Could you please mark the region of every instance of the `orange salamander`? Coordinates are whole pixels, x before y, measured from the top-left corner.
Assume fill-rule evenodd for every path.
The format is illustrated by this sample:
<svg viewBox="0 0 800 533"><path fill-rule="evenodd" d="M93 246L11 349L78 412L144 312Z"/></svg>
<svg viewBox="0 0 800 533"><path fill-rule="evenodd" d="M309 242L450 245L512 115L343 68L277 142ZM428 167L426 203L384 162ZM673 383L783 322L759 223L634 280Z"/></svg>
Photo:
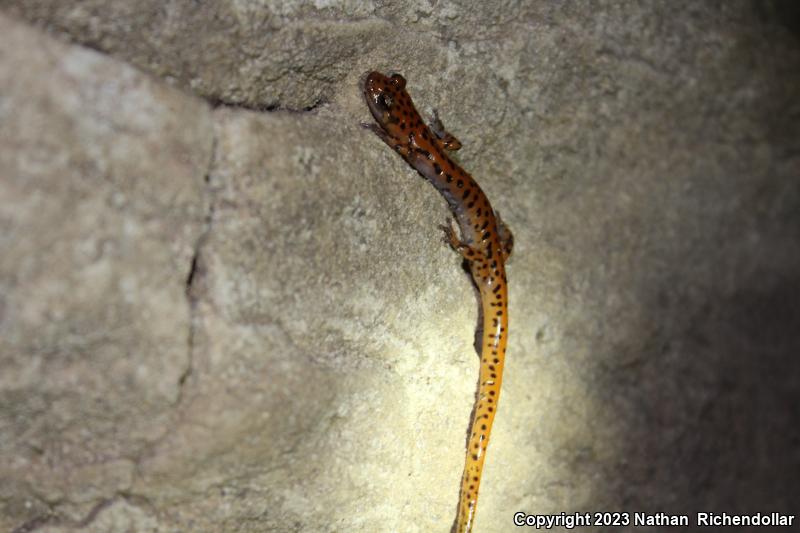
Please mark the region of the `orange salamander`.
<svg viewBox="0 0 800 533"><path fill-rule="evenodd" d="M467 264L480 295L481 326L476 337L476 348L480 357L479 388L468 434L467 450L456 519L453 530L459 533L469 533L474 523L480 482L489 438L499 399L508 336L507 281L504 265L512 251L513 238L491 206L485 194L473 178L450 158L446 152L457 150L462 145L453 136L447 133L435 112L433 124L425 125L405 89L406 81L400 74L385 75L371 71L364 80L363 89L369 109L378 124L362 124L398 153L443 195L453 212L460 230L460 239L449 224L441 227L450 246L462 255Z"/></svg>

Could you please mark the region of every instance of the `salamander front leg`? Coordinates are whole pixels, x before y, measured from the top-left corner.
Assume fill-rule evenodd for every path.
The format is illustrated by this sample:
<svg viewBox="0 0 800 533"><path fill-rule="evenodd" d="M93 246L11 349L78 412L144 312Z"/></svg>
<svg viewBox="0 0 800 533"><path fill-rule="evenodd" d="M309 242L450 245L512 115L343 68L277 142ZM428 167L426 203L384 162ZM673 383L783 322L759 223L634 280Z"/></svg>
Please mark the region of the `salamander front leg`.
<svg viewBox="0 0 800 533"><path fill-rule="evenodd" d="M457 138L448 132L446 130L442 122L439 117L436 109L433 109L434 117L429 126L438 139L441 147L449 151L456 151L461 148L462 144Z"/></svg>
<svg viewBox="0 0 800 533"><path fill-rule="evenodd" d="M407 158L411 152L410 144L394 137L393 137L376 124L372 123L362 123L359 124L365 129L372 131L377 136L386 144L401 155L402 157Z"/></svg>

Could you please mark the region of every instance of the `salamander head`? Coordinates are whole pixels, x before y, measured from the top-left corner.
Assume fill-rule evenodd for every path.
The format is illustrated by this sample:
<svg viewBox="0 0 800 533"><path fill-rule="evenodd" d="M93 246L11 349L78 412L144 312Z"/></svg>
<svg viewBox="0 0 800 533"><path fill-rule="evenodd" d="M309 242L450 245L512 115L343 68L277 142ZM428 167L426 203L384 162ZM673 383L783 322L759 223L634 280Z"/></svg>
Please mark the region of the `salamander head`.
<svg viewBox="0 0 800 533"><path fill-rule="evenodd" d="M378 72L373 71L367 75L363 85L364 94L369 108L377 123L389 134L397 134L401 131L398 126L403 109L413 108L411 101L405 91L406 79L401 75L396 73L386 76Z"/></svg>

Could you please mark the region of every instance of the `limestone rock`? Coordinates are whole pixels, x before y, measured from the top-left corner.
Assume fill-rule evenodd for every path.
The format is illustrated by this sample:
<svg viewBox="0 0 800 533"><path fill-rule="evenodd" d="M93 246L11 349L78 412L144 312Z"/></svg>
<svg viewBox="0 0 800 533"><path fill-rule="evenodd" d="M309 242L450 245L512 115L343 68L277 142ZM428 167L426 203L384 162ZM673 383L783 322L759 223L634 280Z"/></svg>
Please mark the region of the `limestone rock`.
<svg viewBox="0 0 800 533"><path fill-rule="evenodd" d="M454 515L478 362L471 347L477 307L470 283L436 228L449 214L434 190L358 123L369 118L357 82L367 69L401 71L420 110L438 109L448 128L465 144L458 158L479 181L516 236L510 267L510 344L502 396L481 492L476 532L511 531L513 512L792 512L797 488L800 321L800 53L797 10L777 2L562 5L558 3L372 4L0 0L0 69L0 480L0 528L20 531L448 531Z"/></svg>

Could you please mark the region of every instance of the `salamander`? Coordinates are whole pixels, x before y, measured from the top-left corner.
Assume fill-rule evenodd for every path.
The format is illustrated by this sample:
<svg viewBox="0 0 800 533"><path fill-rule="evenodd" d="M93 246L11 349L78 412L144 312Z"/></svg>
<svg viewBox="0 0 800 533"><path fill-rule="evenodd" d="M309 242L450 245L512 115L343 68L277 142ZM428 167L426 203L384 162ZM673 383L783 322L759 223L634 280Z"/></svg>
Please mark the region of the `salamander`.
<svg viewBox="0 0 800 533"><path fill-rule="evenodd" d="M461 143L446 131L436 111L431 125L425 124L405 88L407 82L401 74L384 75L378 72L370 72L363 81L363 90L370 112L377 123L360 125L373 132L425 178L443 195L453 213L459 229L460 237L455 234L450 223L441 227L446 242L461 255L468 266L473 281L479 292L481 315L476 340L476 349L480 358L479 387L468 432L467 449L456 519L452 529L458 533L470 532L474 523L479 489L486 451L499 400L508 336L508 296L505 264L511 254L513 243L512 234L492 208L487 197L475 180L447 154L461 148Z"/></svg>

